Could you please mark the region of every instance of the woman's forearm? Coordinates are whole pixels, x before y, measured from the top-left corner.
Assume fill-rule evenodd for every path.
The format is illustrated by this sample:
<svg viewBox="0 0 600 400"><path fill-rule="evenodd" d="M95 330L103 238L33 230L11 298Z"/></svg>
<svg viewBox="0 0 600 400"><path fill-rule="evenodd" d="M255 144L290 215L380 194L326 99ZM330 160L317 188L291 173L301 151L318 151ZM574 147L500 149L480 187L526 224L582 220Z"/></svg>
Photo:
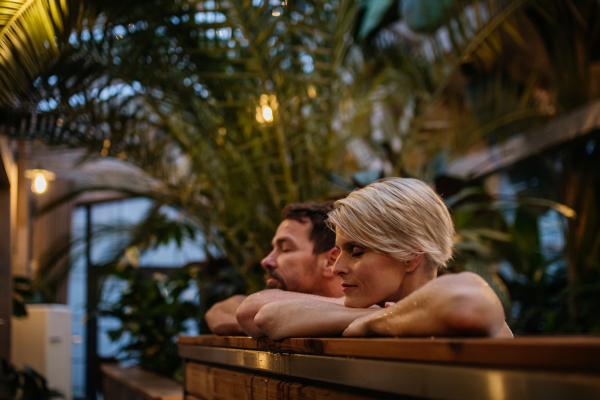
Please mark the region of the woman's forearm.
<svg viewBox="0 0 600 400"><path fill-rule="evenodd" d="M255 318L255 324L265 335L274 340L278 340L289 337L319 337L340 336L350 323L356 319L373 313L377 309L348 308L344 306L316 300L289 300L274 302L263 306Z"/></svg>
<svg viewBox="0 0 600 400"><path fill-rule="evenodd" d="M344 333L344 336L369 336L373 335L390 336L467 336L508 337L512 336L504 321L504 313L501 303L493 291L482 278L470 273L463 273L443 276L432 281L387 309L378 311L374 314L354 321Z"/></svg>

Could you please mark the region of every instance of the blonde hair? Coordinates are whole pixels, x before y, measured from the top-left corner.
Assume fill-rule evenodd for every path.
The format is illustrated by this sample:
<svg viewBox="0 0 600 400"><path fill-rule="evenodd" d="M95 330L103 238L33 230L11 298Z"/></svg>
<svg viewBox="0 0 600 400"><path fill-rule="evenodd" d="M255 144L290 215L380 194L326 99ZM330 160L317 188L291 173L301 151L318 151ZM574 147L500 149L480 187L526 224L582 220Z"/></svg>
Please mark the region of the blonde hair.
<svg viewBox="0 0 600 400"><path fill-rule="evenodd" d="M446 206L433 189L420 180L408 178L384 178L351 193L345 198L335 202L334 208L328 215L331 229L339 228L347 239L354 241L376 252L388 255L397 260L404 261L412 259L420 253L424 254L427 264L434 268L445 266L448 259L452 257L454 230L453 222Z"/></svg>

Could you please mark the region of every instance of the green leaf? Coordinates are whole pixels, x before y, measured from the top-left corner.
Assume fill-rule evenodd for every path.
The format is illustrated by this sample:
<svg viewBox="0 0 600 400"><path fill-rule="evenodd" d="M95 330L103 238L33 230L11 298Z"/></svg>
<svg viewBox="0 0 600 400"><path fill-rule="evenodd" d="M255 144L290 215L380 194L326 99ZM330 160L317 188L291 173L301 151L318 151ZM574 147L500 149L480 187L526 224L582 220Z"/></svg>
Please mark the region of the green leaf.
<svg viewBox="0 0 600 400"><path fill-rule="evenodd" d="M59 51L54 39L64 31L64 25L63 20L68 13L67 2L58 0L11 0L9 1L0 1L0 105L14 104L17 100L17 95L26 90L37 76L58 59Z"/></svg>
<svg viewBox="0 0 600 400"><path fill-rule="evenodd" d="M393 0L379 0L375 1L368 1L364 2L364 13L358 33L357 37L361 40L365 39L380 23L386 13L395 1Z"/></svg>

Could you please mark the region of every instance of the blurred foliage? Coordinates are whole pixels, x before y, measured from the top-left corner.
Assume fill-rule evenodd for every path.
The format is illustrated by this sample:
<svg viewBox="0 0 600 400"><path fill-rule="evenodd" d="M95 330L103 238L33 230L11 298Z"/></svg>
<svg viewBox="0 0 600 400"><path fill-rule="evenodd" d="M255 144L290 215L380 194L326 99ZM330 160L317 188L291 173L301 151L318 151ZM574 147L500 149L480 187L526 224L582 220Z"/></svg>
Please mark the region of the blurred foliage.
<svg viewBox="0 0 600 400"><path fill-rule="evenodd" d="M67 1L45 0L26 1L22 0L0 1L0 45L2 49L0 53L0 105L13 104L18 104L18 95L27 90L27 83L33 81L54 61L60 56L60 50L56 38L61 36L65 31L64 27L68 19L69 10Z"/></svg>
<svg viewBox="0 0 600 400"><path fill-rule="evenodd" d="M13 316L18 317L22 317L27 316L26 304L31 301L34 295L34 291L32 288L32 283L30 279L26 277L20 276L13 276Z"/></svg>
<svg viewBox="0 0 600 400"><path fill-rule="evenodd" d="M20 370L7 362L3 358L1 363L3 376L7 378L8 389L12 400L49 400L59 398L66 398L60 392L48 388L44 377L34 370L28 367Z"/></svg>
<svg viewBox="0 0 600 400"><path fill-rule="evenodd" d="M156 274L148 279L141 276L139 269L128 267L115 275L127 281L129 287L122 295L119 301L101 308L101 315L118 318L122 324L120 328L108 332L109 338L114 341L119 341L125 334L130 339L120 350L119 359L137 359L142 368L162 375L173 376L182 366L181 359L178 354L177 341L177 336L187 331L186 321L199 318L199 310L197 304L191 299L185 299L184 294L191 286L194 279L197 275L197 271L191 268L179 269L171 275Z"/></svg>

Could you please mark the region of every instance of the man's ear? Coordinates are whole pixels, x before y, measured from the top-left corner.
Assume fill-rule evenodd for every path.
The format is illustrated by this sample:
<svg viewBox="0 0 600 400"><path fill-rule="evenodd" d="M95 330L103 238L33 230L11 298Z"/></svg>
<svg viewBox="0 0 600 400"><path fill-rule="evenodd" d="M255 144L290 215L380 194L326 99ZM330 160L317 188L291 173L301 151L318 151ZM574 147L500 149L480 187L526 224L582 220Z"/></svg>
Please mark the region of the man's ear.
<svg viewBox="0 0 600 400"><path fill-rule="evenodd" d="M327 278L335 276L333 272L333 267L340 253L339 249L335 247L333 247L333 248L323 254L326 258L326 265L323 273L325 278L326 277Z"/></svg>

